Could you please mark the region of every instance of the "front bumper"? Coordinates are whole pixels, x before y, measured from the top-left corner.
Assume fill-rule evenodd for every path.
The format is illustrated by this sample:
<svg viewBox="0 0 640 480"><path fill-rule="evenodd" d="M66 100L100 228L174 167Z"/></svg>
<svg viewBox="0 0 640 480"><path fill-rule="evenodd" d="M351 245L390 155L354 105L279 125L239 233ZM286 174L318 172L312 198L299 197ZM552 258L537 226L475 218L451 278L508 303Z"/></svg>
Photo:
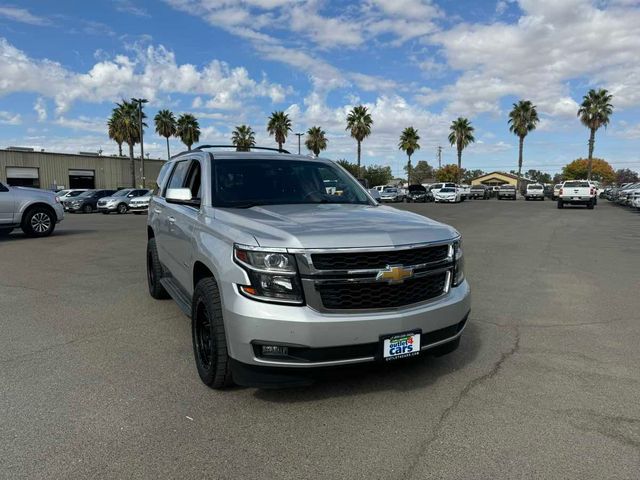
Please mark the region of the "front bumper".
<svg viewBox="0 0 640 480"><path fill-rule="evenodd" d="M61 203L57 203L54 205L54 209L56 214L57 219L56 221L57 223L61 222L64 218L64 208L62 204Z"/></svg>
<svg viewBox="0 0 640 480"><path fill-rule="evenodd" d="M102 205L98 204L97 206L97 210L100 212L104 211L115 212L117 211L118 204L112 204Z"/></svg>
<svg viewBox="0 0 640 480"><path fill-rule="evenodd" d="M461 285L450 290L448 294L422 305L369 313L321 313L307 306L291 306L261 303L241 296L232 282L221 283L223 296L223 313L230 357L239 363L256 366L307 369L371 362L377 358L369 352L355 357L350 350L367 351L363 346L379 342L380 336L420 329L424 337L422 351L455 339L462 333L462 329L447 338L439 338L436 343L429 343L429 333L437 331L460 324L470 311L470 288L465 280ZM284 345L309 349L318 349L313 361L259 357L253 347L257 344ZM335 347L344 347L344 356L335 355ZM325 349L334 349L334 353L329 357L322 358Z"/></svg>

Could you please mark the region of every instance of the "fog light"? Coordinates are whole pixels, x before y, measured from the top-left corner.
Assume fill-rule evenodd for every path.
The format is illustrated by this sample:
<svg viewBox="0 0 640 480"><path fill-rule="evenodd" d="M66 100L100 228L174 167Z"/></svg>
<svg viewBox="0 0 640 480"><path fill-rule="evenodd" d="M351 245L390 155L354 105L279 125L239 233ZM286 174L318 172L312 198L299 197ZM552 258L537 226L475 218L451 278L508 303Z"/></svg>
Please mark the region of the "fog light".
<svg viewBox="0 0 640 480"><path fill-rule="evenodd" d="M288 356L288 346L268 345L262 345L262 356Z"/></svg>

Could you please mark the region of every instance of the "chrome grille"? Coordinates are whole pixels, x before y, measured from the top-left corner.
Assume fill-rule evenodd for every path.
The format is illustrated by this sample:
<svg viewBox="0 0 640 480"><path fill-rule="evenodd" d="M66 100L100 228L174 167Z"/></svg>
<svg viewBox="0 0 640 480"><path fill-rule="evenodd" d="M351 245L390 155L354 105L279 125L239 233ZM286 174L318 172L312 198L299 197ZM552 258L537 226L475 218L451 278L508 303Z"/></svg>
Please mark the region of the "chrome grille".
<svg viewBox="0 0 640 480"><path fill-rule="evenodd" d="M418 248L406 250L395 250L372 252L338 253L332 253L312 254L311 256L314 267L318 270L342 270L365 269L382 269L389 265L415 265L440 261L447 259L449 247L446 244L437 246Z"/></svg>

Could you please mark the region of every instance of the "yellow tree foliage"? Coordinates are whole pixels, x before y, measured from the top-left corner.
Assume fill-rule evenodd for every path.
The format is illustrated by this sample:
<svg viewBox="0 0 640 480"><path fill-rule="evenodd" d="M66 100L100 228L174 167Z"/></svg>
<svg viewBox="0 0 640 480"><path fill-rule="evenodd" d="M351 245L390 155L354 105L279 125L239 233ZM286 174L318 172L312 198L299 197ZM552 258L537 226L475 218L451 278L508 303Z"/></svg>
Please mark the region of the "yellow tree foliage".
<svg viewBox="0 0 640 480"><path fill-rule="evenodd" d="M616 173L609 163L602 159L597 158L593 158L592 175L592 179L605 184L613 183L616 179ZM579 158L568 164L563 168L562 175L565 180L582 179L586 179L588 174L588 159Z"/></svg>
<svg viewBox="0 0 640 480"><path fill-rule="evenodd" d="M435 177L438 182L457 182L458 178L462 177L464 173L464 169L459 169L457 165L453 164L449 164L443 166L435 171Z"/></svg>

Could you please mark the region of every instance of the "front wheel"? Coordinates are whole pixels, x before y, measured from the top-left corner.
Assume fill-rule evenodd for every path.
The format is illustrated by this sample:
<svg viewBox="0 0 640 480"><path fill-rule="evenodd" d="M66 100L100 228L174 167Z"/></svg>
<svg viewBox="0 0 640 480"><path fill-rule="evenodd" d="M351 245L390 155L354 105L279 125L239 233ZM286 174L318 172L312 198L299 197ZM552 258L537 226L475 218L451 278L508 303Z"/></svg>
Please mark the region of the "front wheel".
<svg viewBox="0 0 640 480"><path fill-rule="evenodd" d="M22 222L21 228L25 234L30 237L45 237L50 235L54 230L56 221L55 214L50 209L43 207L34 207L27 212Z"/></svg>
<svg viewBox="0 0 640 480"><path fill-rule="evenodd" d="M126 213L128 209L126 204L124 203L122 203L118 205L117 209L117 213L120 214L124 214Z"/></svg>
<svg viewBox="0 0 640 480"><path fill-rule="evenodd" d="M162 285L160 281L162 277L162 267L159 260L155 237L148 240L147 251L147 275L149 294L155 299L166 299L170 297Z"/></svg>
<svg viewBox="0 0 640 480"><path fill-rule="evenodd" d="M218 389L230 386L232 383L230 364L226 340L219 289L214 278L209 277L199 281L195 289L192 304L192 336L195 360L199 376L204 383L211 388Z"/></svg>
<svg viewBox="0 0 640 480"><path fill-rule="evenodd" d="M90 205L85 205L82 210L83 210L84 213L92 213L93 211L93 207Z"/></svg>

